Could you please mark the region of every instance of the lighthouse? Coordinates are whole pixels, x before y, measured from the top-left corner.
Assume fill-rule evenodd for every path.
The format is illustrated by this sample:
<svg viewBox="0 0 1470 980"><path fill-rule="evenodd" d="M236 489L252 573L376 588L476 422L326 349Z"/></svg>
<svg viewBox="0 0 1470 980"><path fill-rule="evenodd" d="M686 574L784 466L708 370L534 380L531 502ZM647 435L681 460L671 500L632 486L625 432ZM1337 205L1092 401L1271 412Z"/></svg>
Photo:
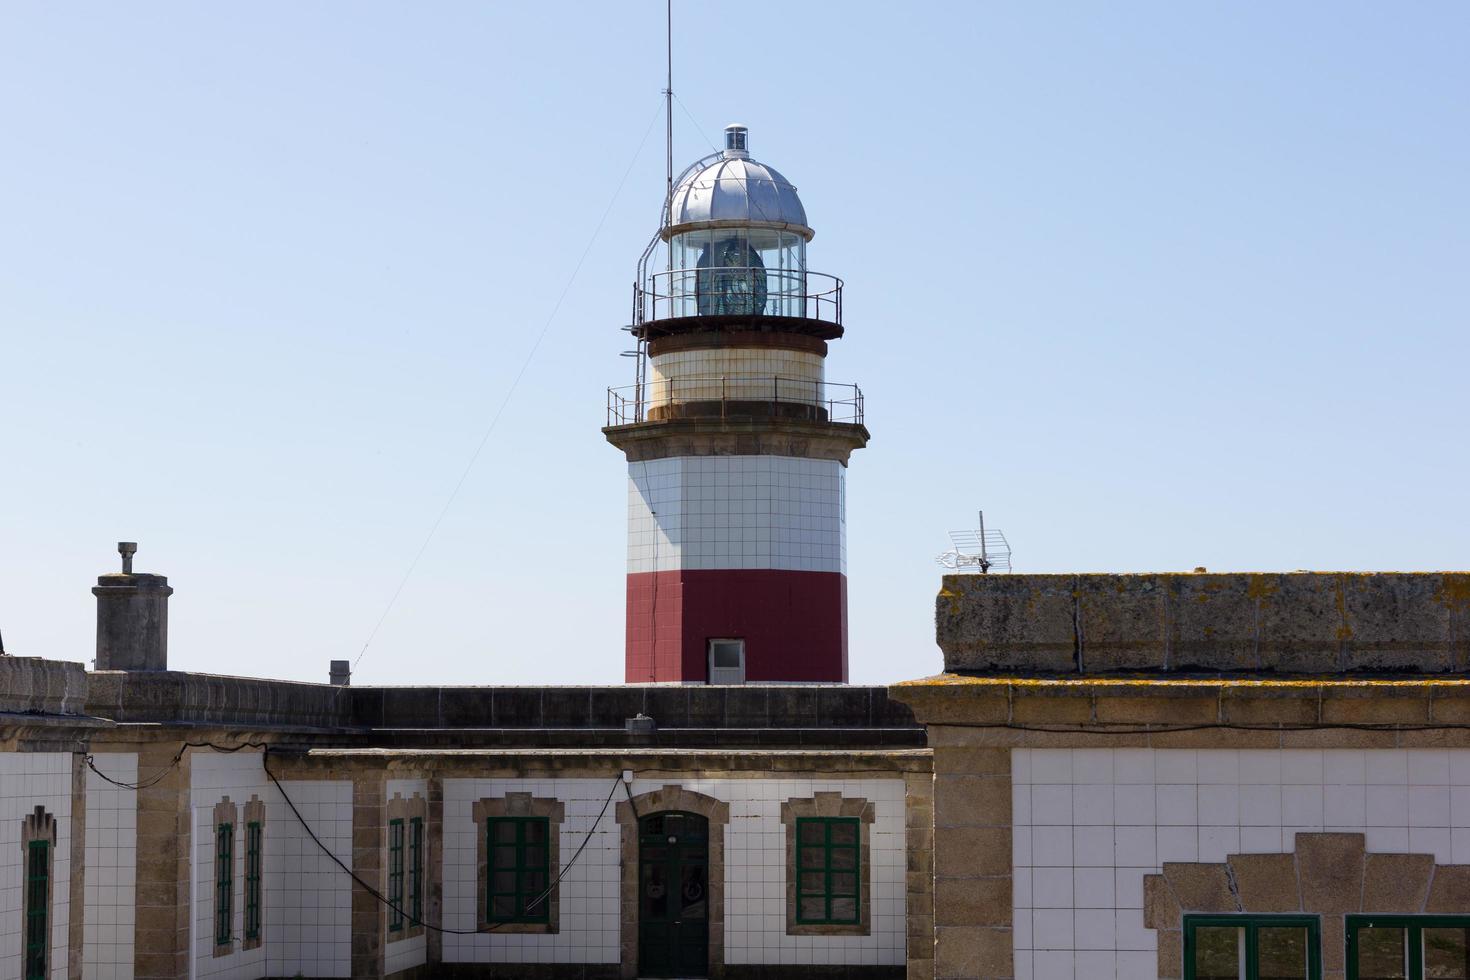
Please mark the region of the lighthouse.
<svg viewBox="0 0 1470 980"><path fill-rule="evenodd" d="M859 387L827 381L825 367L829 343L843 336L842 280L807 269L808 246L815 235L795 187L778 171L751 158L746 127L727 126L724 149L696 162L672 182L659 229L642 258L634 286L632 333L637 342L636 383L609 391L606 436L628 461L628 540L625 675L629 683L847 682L845 483L850 454L868 442Z"/></svg>

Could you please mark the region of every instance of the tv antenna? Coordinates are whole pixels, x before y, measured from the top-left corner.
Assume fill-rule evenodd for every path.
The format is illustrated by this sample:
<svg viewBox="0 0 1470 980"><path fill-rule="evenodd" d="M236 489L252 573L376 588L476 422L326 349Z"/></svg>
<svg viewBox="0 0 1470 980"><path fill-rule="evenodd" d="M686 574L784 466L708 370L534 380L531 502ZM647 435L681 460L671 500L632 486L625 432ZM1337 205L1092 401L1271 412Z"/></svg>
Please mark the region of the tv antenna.
<svg viewBox="0 0 1470 980"><path fill-rule="evenodd" d="M1012 571L1011 550L1003 532L995 529L986 530L983 511L979 511L979 529L967 530L951 530L949 534L954 548L937 556L936 560L942 566L962 573L975 572L986 575L993 568L1000 571Z"/></svg>

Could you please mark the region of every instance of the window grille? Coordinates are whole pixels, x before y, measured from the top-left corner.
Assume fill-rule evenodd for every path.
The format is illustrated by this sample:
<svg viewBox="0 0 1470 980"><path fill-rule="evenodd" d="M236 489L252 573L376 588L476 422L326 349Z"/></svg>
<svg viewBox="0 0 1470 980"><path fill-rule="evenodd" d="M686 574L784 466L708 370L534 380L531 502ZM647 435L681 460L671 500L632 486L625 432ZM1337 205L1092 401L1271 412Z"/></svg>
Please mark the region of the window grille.
<svg viewBox="0 0 1470 980"><path fill-rule="evenodd" d="M1374 980L1379 977L1402 978L1409 980L1470 977L1470 917L1428 916L1348 916L1346 922L1347 980Z"/></svg>
<svg viewBox="0 0 1470 980"><path fill-rule="evenodd" d="M423 918L423 818L415 817L409 820L409 846L410 850L409 869L409 913L414 925L422 924Z"/></svg>
<svg viewBox="0 0 1470 980"><path fill-rule="evenodd" d="M49 909L50 889L50 842L45 840L32 840L26 846L26 892L24 967L24 980L47 980L50 931Z"/></svg>
<svg viewBox="0 0 1470 980"><path fill-rule="evenodd" d="M245 915L244 938L248 940L259 939L261 931L262 852L263 824L258 821L249 821L247 825L246 843L247 847L245 873Z"/></svg>
<svg viewBox="0 0 1470 980"><path fill-rule="evenodd" d="M796 847L797 903L796 922L803 925L854 924L859 921L861 889L861 829L859 819L844 817L809 817L796 819Z"/></svg>
<svg viewBox="0 0 1470 980"><path fill-rule="evenodd" d="M1184 916L1184 980L1322 980L1320 920L1315 916L1257 915L1195 916Z"/></svg>
<svg viewBox="0 0 1470 980"><path fill-rule="evenodd" d="M486 822L487 848L489 855L487 898L487 921L494 923L545 923L549 921L549 819L545 817L491 817Z"/></svg>
<svg viewBox="0 0 1470 980"><path fill-rule="evenodd" d="M216 868L215 941L217 946L231 944L233 935L233 867L234 863L233 846L233 823L219 823L216 828Z"/></svg>
<svg viewBox="0 0 1470 980"><path fill-rule="evenodd" d="M403 819L394 819L389 822L389 930L400 931L404 928L404 851L405 823Z"/></svg>

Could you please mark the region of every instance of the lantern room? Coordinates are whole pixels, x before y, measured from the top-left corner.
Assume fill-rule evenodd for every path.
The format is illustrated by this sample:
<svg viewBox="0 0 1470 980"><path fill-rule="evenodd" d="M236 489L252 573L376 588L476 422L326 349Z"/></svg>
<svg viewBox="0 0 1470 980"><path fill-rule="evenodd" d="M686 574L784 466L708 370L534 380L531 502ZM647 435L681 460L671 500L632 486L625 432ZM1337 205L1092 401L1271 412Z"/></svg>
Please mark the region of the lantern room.
<svg viewBox="0 0 1470 980"><path fill-rule="evenodd" d="M805 286L805 246L813 235L795 187L774 169L750 158L747 129L741 125L726 127L726 148L719 157L687 175L673 191L667 228L661 234L670 251L669 292L679 314L705 316L722 314L801 316Z"/></svg>
<svg viewBox="0 0 1470 980"><path fill-rule="evenodd" d="M807 272L805 248L814 235L795 187L777 170L750 157L748 128L738 124L725 128L725 149L690 166L673 188L658 239L666 248L665 262L648 262L640 279L639 321L715 316L761 316L807 318L837 323L840 280Z"/></svg>

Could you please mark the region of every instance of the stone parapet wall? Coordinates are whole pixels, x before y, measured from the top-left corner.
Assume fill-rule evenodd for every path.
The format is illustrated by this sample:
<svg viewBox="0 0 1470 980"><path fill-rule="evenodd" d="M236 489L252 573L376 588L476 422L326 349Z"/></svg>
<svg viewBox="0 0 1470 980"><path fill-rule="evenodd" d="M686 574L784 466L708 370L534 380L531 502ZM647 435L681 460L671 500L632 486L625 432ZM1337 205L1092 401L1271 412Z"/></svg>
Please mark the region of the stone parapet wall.
<svg viewBox="0 0 1470 980"><path fill-rule="evenodd" d="M918 728L908 707L889 698L887 688L838 685L768 685L713 686L697 684L585 687L404 687L351 689L352 724L368 727L421 728L622 728L626 720L641 713L653 718L659 728L747 728L751 729Z"/></svg>
<svg viewBox="0 0 1470 980"><path fill-rule="evenodd" d="M398 746L504 745L749 746L922 746L924 733L908 706L889 697L887 688L829 684L463 687L353 687L172 671L85 671L81 665L33 658L0 657L0 724L9 717L11 729L65 726L69 730L141 724L261 731L281 730L334 737L375 733L376 744ZM640 713L655 720L653 734L627 734L624 723Z"/></svg>
<svg viewBox="0 0 1470 980"><path fill-rule="evenodd" d="M1470 669L1470 573L1296 573L1162 574L945 575L936 606L937 639L948 671L1061 674L1105 674L1127 672L1266 672L1295 674L1376 673L1463 673Z"/></svg>
<svg viewBox="0 0 1470 980"><path fill-rule="evenodd" d="M143 722L241 726L331 728L342 727L350 717L351 701L346 689L327 685L170 671L97 671L86 675L88 686L85 706L87 713L119 722Z"/></svg>
<svg viewBox="0 0 1470 980"><path fill-rule="evenodd" d="M929 745L939 745L934 726L953 724L991 730L1012 746L1067 746L1085 744L1103 734L1113 746L1210 747L1221 742L1268 747L1310 747L1349 740L1365 746L1470 745L1470 678L1454 677L1308 679L1083 677L1039 678L944 675L893 686L894 695L911 705L922 723L929 726Z"/></svg>
<svg viewBox="0 0 1470 980"><path fill-rule="evenodd" d="M39 714L72 715L83 713L88 690L88 678L82 664L30 657L0 656L0 712Z"/></svg>
<svg viewBox="0 0 1470 980"><path fill-rule="evenodd" d="M772 744L788 739L783 730L825 731L870 730L877 739L883 730L895 731L898 744L921 744L921 731L908 706L889 698L887 688L838 685L697 685L510 687L353 687L171 671L84 671L80 665L35 658L0 658L0 712L90 715L118 722L330 729L473 729L550 730L623 729L626 720L641 713L654 719L659 729L749 730Z"/></svg>

